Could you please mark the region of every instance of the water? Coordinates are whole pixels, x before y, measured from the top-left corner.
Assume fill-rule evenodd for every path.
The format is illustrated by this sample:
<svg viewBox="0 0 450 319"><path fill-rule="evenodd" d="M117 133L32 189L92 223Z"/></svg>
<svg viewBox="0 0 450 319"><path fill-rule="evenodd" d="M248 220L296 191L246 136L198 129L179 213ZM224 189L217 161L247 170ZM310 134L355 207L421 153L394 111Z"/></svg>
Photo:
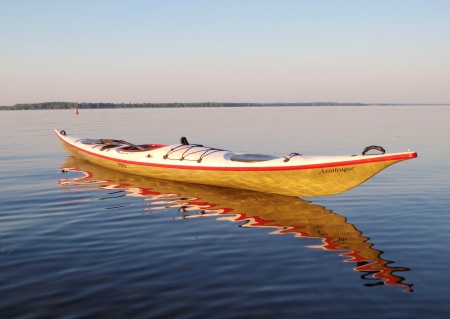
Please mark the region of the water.
<svg viewBox="0 0 450 319"><path fill-rule="evenodd" d="M450 196L448 106L326 107L144 109L84 110L76 117L71 111L0 111L0 131L3 139L0 145L0 318L290 318L300 316L310 318L407 318L414 317L441 318L450 312L447 280L450 240ZM316 155L343 155L360 153L366 145L379 144L391 153L413 148L420 157L390 167L359 187L339 195L304 199L164 181L122 174L70 158L63 151L53 132L54 127L84 137L122 139L137 143L146 142L175 143L184 135L190 142L239 151L285 155L294 152Z"/></svg>

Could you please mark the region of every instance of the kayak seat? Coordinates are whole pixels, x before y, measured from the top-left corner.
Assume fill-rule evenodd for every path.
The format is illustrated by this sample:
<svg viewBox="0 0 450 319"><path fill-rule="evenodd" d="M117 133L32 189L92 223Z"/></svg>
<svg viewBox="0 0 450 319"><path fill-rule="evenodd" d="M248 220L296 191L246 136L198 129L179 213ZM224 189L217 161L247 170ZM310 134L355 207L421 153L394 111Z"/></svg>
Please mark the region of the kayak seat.
<svg viewBox="0 0 450 319"><path fill-rule="evenodd" d="M231 161L244 162L258 162L271 160L279 158L277 156L262 154L233 154L230 159Z"/></svg>

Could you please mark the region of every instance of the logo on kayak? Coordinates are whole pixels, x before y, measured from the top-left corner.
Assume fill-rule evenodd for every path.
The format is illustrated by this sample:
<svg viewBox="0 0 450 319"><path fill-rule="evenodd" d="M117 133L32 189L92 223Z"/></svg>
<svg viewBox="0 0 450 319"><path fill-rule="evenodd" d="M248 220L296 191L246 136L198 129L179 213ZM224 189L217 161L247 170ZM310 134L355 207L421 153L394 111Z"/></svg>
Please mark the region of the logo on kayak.
<svg viewBox="0 0 450 319"><path fill-rule="evenodd" d="M337 168L321 169L320 173L318 174L335 173L344 173L355 170L354 169L354 166L350 166L352 167L341 167Z"/></svg>

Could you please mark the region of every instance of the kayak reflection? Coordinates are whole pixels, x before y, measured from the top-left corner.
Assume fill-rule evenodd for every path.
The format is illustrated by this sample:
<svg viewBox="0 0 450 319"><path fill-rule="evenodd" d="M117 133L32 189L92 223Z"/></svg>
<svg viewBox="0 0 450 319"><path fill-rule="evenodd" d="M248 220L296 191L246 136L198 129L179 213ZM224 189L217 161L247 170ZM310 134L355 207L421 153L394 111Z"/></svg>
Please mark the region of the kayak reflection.
<svg viewBox="0 0 450 319"><path fill-rule="evenodd" d="M106 168L81 160L73 158L68 158L61 168L63 172L80 172L83 176L59 180L60 186L83 187L91 185L112 191L114 196L129 196L142 197L149 203L145 210L156 210L169 207L176 208L182 213L179 218L216 217L221 220L227 220L241 223L241 227L267 227L273 229L269 234L291 234L298 237L320 238L323 242L319 245L306 247L340 252L339 256L344 257L346 261L354 264L354 270L362 273L361 278L368 283L363 284L369 287L381 285L400 286L406 292L412 292L412 284L403 283L405 278L393 273L409 271L408 268L390 266L394 262L381 258L383 252L374 248L354 225L347 222L345 217L339 215L330 210L323 207L298 198L280 195L243 190L169 181L128 174Z"/></svg>

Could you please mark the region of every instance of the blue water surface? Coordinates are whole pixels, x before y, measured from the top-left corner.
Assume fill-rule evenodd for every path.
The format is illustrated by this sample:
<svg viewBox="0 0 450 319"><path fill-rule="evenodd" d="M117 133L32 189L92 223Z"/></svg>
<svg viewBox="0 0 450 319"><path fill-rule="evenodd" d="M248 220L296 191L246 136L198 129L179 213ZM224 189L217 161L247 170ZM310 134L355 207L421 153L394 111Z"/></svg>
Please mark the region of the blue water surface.
<svg viewBox="0 0 450 319"><path fill-rule="evenodd" d="M3 140L0 145L0 318L292 318L301 316L308 318L444 318L449 312L447 275L450 256L450 196L448 106L342 106L338 107L297 107L80 110L78 117L68 110L28 111L0 111L0 130ZM238 151L283 155L293 152L315 155L344 155L360 153L367 145L381 145L389 152L400 152L409 148L418 152L419 157L390 167L355 189L330 197L298 198L163 181L122 174L68 157L52 131L56 128L81 137L122 139L137 143L176 143L182 135L192 142Z"/></svg>

